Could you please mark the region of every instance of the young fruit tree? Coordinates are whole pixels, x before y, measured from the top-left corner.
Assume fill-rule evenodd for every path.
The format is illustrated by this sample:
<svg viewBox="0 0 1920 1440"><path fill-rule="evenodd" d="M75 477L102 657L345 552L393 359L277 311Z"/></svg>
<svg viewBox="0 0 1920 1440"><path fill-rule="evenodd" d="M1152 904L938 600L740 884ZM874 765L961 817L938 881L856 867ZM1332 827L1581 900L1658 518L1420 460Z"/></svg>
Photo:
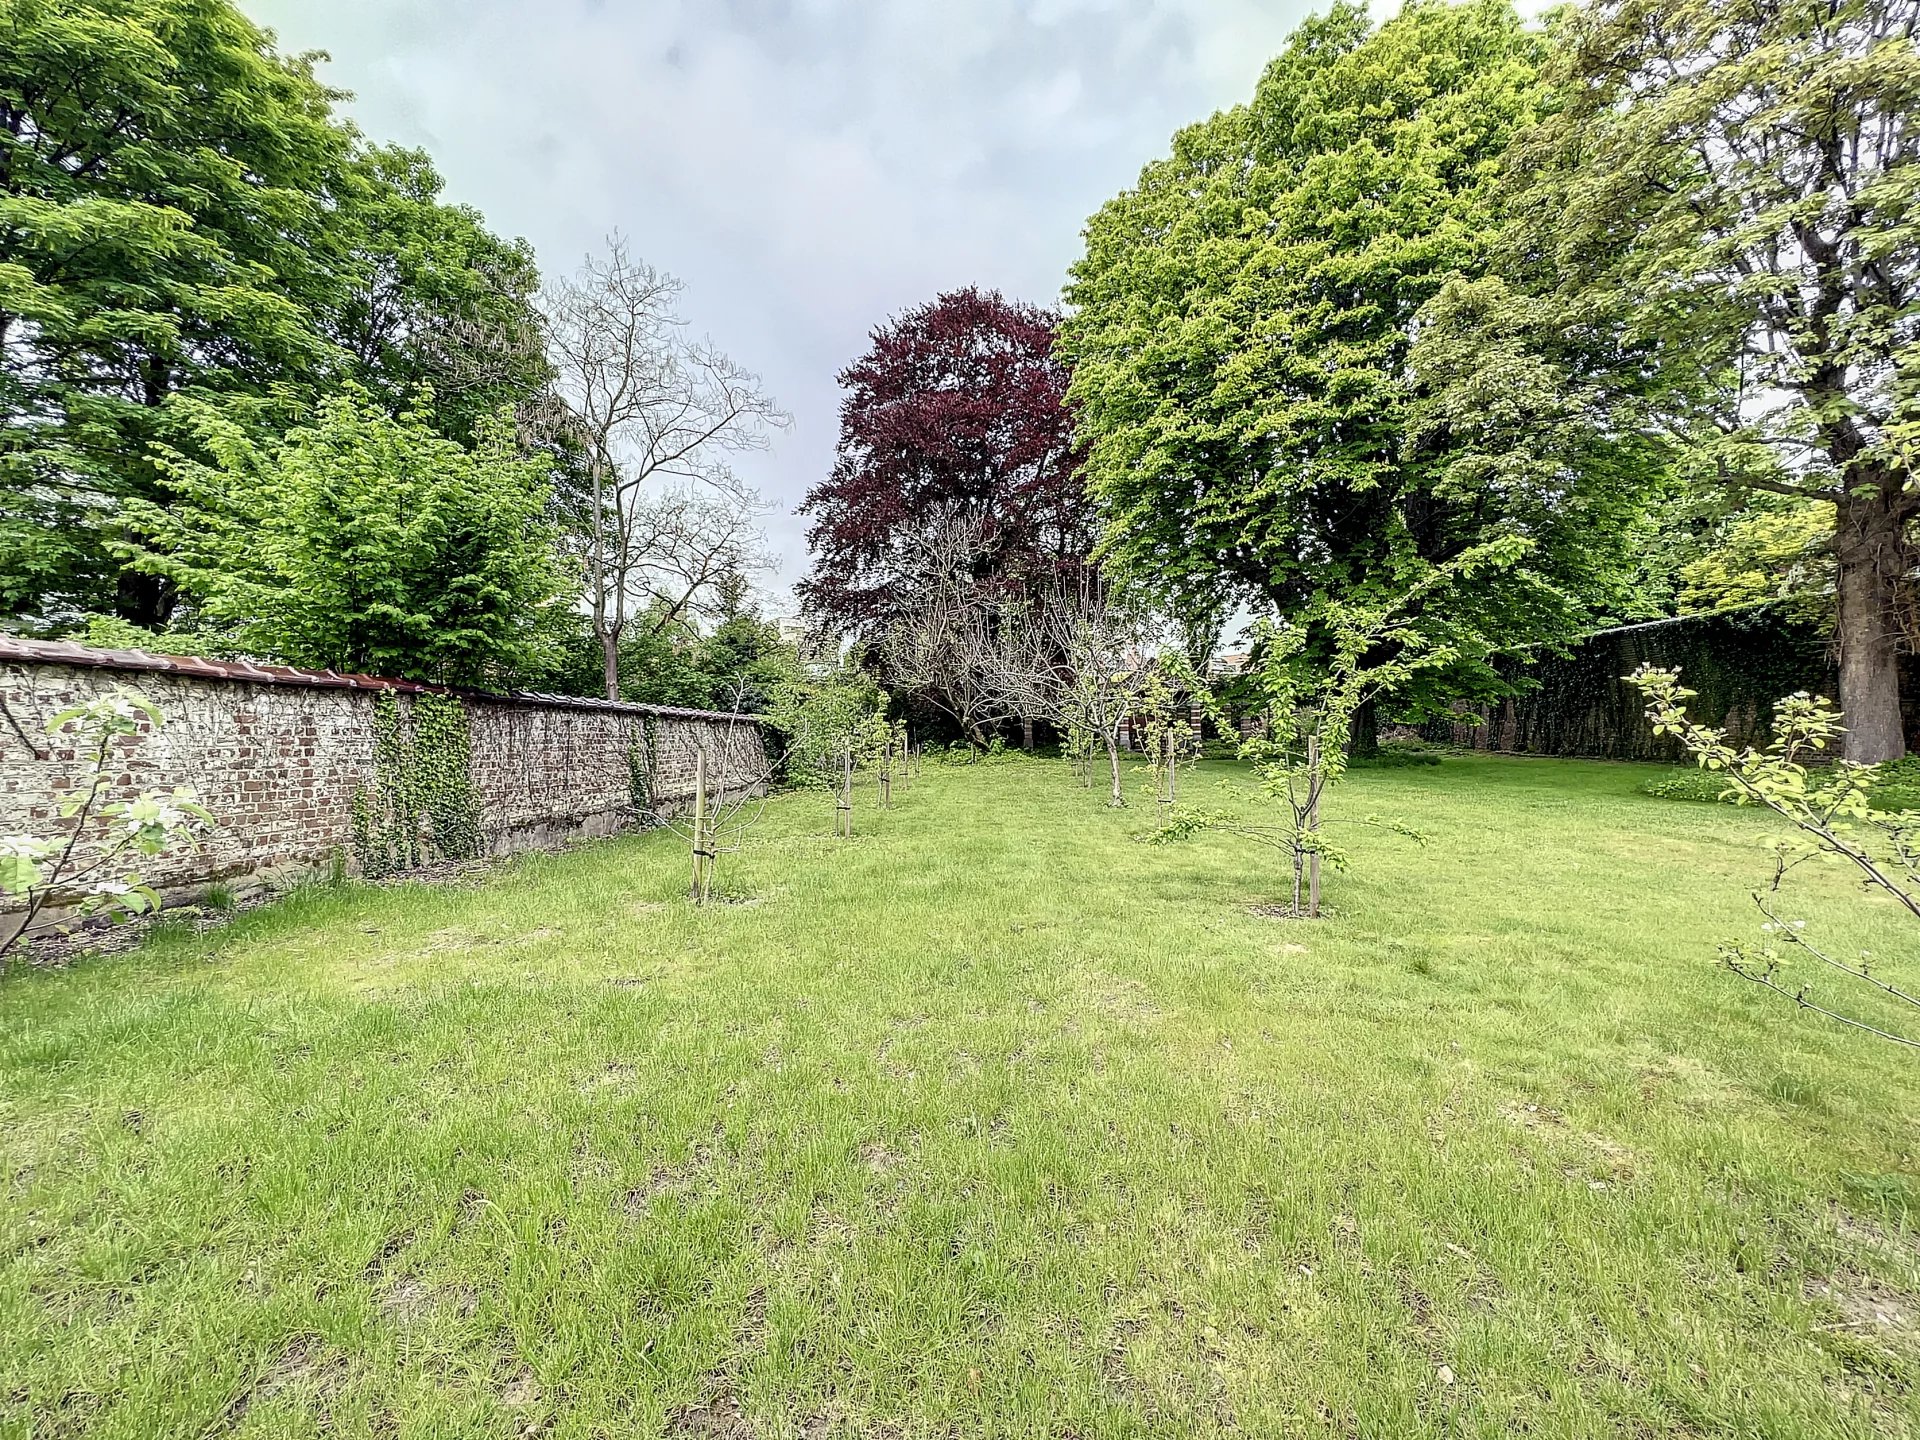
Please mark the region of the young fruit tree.
<svg viewBox="0 0 1920 1440"><path fill-rule="evenodd" d="M687 842L691 859L690 900L697 906L712 900L719 856L739 851L763 815L776 770L762 743L758 719L743 713L744 685L742 681L735 691L727 718L716 738L709 734L693 741L694 789L686 812L669 814L664 823ZM731 773L741 757L756 754L759 762L746 774Z"/></svg>
<svg viewBox="0 0 1920 1440"><path fill-rule="evenodd" d="M888 696L857 670L836 666L793 677L776 688L766 720L785 737L785 766L788 779L795 784L826 789L835 799L835 835L851 839L853 822L853 777L855 770L880 756L895 734L886 719Z"/></svg>
<svg viewBox="0 0 1920 1440"><path fill-rule="evenodd" d="M1774 870L1765 886L1751 893L1767 940L1757 948L1722 944L1719 959L1733 974L1786 997L1799 1007L1906 1046L1920 1048L1920 1039L1815 999L1813 982L1792 969L1795 957L1853 982L1855 991L1889 1014L1920 1007L1920 995L1885 977L1867 950L1849 958L1808 937L1805 920L1788 916L1782 909L1785 881L1809 860L1851 865L1863 880L1866 893L1888 897L1911 918L1920 921L1920 812L1884 812L1871 805L1870 790L1879 776L1879 767L1844 761L1817 767L1807 763L1840 744L1844 718L1826 699L1799 692L1777 702L1773 738L1765 748L1731 746L1722 731L1690 721L1684 703L1696 693L1681 686L1679 671L1643 666L1626 679L1643 693L1655 734L1673 736L1701 768L1726 778L1725 798L1763 807L1787 822L1795 832L1770 842Z"/></svg>
<svg viewBox="0 0 1920 1440"><path fill-rule="evenodd" d="M144 791L124 799L113 799L121 766L121 741L140 736L143 724L156 731L165 723L157 706L129 689L117 686L107 694L57 713L47 724L47 733L72 748L84 767L58 806L58 824L53 834L0 834L0 972L11 952L42 935L96 915L120 921L158 910L161 898L134 867L141 856L155 857L175 848L192 848L213 819L188 786L166 792Z"/></svg>
<svg viewBox="0 0 1920 1440"><path fill-rule="evenodd" d="M1138 732L1149 767L1149 790L1158 805L1172 805L1178 802L1180 769L1196 758L1197 734L1192 716L1199 692L1205 688L1182 648L1158 659L1151 667L1137 704Z"/></svg>
<svg viewBox="0 0 1920 1440"><path fill-rule="evenodd" d="M1491 565L1507 564L1523 550L1524 541L1501 540L1474 547L1390 599L1379 601L1322 599L1309 615L1287 623L1263 621L1254 630L1259 661L1252 678L1265 707L1263 730L1245 738L1239 747L1272 814L1254 819L1233 811L1196 811L1175 817L1153 837L1162 844L1214 829L1278 850L1286 859L1290 898L1276 913L1293 918L1317 918L1321 913L1321 862L1339 868L1347 863L1347 853L1328 837L1327 825L1341 823L1391 830L1418 841L1419 835L1400 822L1377 816L1331 821L1324 813L1325 798L1345 773L1355 717L1364 705L1402 689L1421 674L1453 663L1458 653L1450 641L1437 639L1421 624L1421 605L1453 579ZM1195 691L1225 734L1233 723L1203 685ZM1323 659L1313 651L1311 638L1324 635L1332 642Z"/></svg>
<svg viewBox="0 0 1920 1440"><path fill-rule="evenodd" d="M1104 578L1089 573L1073 590L1059 589L1035 603L1006 612L992 652L996 692L1013 713L1044 720L1067 737L1068 755L1091 784L1091 758L1096 746L1105 750L1110 780L1109 805L1116 808L1125 805L1120 758L1121 737L1127 723L1149 691L1165 658L1160 625L1150 610L1117 598Z"/></svg>

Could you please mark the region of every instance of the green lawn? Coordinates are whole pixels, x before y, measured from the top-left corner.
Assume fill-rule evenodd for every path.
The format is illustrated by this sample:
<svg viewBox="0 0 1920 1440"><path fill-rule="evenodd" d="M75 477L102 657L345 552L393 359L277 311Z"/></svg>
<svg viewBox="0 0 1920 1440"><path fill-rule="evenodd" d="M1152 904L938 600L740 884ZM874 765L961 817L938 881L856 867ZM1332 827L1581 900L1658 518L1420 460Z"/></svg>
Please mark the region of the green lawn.
<svg viewBox="0 0 1920 1440"><path fill-rule="evenodd" d="M821 797L783 797L721 878L747 902L691 910L677 842L659 833L509 865L473 888L315 889L207 937L165 936L135 954L0 981L0 1436L1153 1436L1186 1435L1878 1436L1920 1430L1920 1089L1912 1056L1790 1009L1712 967L1713 941L1755 931L1742 887L1763 873L1758 816L1642 797L1636 767L1458 758L1438 768L1354 773L1333 813L1393 813L1428 833L1427 846L1363 830L1320 923L1262 919L1249 908L1280 894L1267 857L1215 836L1168 849L1139 843L1152 807L1110 812L1051 763L934 768L844 844ZM1832 875L1807 912L1847 942L1896 953L1902 932Z"/></svg>

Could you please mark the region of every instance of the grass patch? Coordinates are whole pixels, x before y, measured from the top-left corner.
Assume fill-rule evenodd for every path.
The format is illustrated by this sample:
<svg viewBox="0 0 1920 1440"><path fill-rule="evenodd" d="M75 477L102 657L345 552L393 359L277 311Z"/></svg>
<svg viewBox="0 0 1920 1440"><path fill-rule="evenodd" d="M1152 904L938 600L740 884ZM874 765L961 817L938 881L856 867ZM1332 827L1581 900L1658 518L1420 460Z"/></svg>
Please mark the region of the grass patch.
<svg viewBox="0 0 1920 1440"><path fill-rule="evenodd" d="M1729 783L1723 772L1708 771L1696 766L1676 766L1658 772L1648 777L1641 786L1642 793L1658 798L1699 803L1738 803L1727 794ZM1880 766L1880 780L1869 789L1870 802L1877 808L1891 812L1920 809L1920 756L1907 758Z"/></svg>
<svg viewBox="0 0 1920 1440"><path fill-rule="evenodd" d="M1783 1008L1710 965L1716 938L1751 933L1761 816L1647 801L1640 767L1463 756L1440 766L1354 773L1333 808L1405 818L1429 845L1358 831L1321 923L1262 919L1281 879L1224 837L1151 847L1147 806L1111 813L1054 763L935 767L838 845L824 799L786 796L720 877L742 904L687 906L684 853L664 834L516 862L467 887L347 886L306 891L217 931L0 984L0 1435L1081 1436L1253 1435L1888 1436L1920 1419L1920 1247L1912 1228L1920 1127L1910 1058ZM1898 953L1899 922L1834 876L1801 910L1879 953Z"/></svg>

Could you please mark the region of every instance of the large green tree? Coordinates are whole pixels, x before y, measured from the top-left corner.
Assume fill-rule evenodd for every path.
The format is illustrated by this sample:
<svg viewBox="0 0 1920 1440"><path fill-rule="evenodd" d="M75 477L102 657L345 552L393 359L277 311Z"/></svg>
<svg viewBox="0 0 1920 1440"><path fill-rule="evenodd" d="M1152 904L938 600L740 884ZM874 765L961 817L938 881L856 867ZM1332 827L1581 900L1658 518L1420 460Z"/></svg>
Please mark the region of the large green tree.
<svg viewBox="0 0 1920 1440"><path fill-rule="evenodd" d="M313 419L263 447L221 407L186 397L176 406L195 434L192 452L162 449L160 462L170 491L167 505L131 501L129 521L145 540L134 564L167 579L189 601L197 627L243 652L298 665L394 675L430 682L505 687L552 666L578 579L558 558L556 533L547 520L549 461L521 456L507 414L482 422L473 447L435 433L426 404L395 417L360 390L324 400Z"/></svg>
<svg viewBox="0 0 1920 1440"><path fill-rule="evenodd" d="M156 580L102 562L102 541L123 496L158 493L149 447L168 430L164 401L185 389L264 391L283 377L309 375L327 356L311 319L334 295L330 256L310 240L329 225L328 199L351 144L308 60L276 55L266 35L223 0L11 0L0 8L0 507L1 584L9 611L114 605L132 621L156 621L165 607Z"/></svg>
<svg viewBox="0 0 1920 1440"><path fill-rule="evenodd" d="M1645 466L1588 430L1566 427L1558 453L1507 466L1464 456L1453 428L1481 417L1436 407L1409 361L1421 308L1453 277L1480 273L1498 223L1500 159L1513 133L1536 120L1549 99L1538 72L1545 45L1503 0L1451 5L1421 0L1378 28L1347 3L1303 24L1263 77L1252 101L1177 134L1172 151L1093 218L1067 293L1072 309L1062 332L1091 486L1108 509L1107 556L1181 604L1205 603L1223 578L1244 597L1294 613L1316 597L1405 588L1422 571L1501 533L1535 542L1522 564L1481 574L1430 607L1423 623L1447 636L1470 664L1494 642L1566 632L1613 577L1618 525L1633 513Z"/></svg>
<svg viewBox="0 0 1920 1440"><path fill-rule="evenodd" d="M1920 421L1920 0L1598 0L1565 20L1550 70L1561 104L1514 145L1510 207L1492 278L1455 287L1429 310L1425 340L1454 357L1444 384L1462 397L1509 390L1518 377L1556 404L1577 393L1591 402L1595 432L1639 433L1668 447L1694 486L1773 494L1823 508L1833 568L1847 756L1869 762L1904 753L1896 652L1911 641L1912 530L1920 514L1912 468ZM1513 432L1506 450L1525 455L1532 437Z"/></svg>
<svg viewBox="0 0 1920 1440"><path fill-rule="evenodd" d="M315 78L312 57L287 57L228 0L0 0L0 613L44 622L105 608L149 627L165 619L173 598L163 578L115 562L127 502L165 500L154 446L192 441L171 401L182 394L229 405L269 431L345 380L358 381L397 414L423 382L435 388L435 427L469 441L480 418L538 388L545 374L532 296L538 283L527 247L492 237L473 212L441 201L439 178L418 152L370 148L332 110L339 97Z"/></svg>
<svg viewBox="0 0 1920 1440"><path fill-rule="evenodd" d="M530 244L494 235L477 211L442 199L443 182L426 153L389 145L361 150L341 180L341 295L321 317L322 329L350 358L353 377L397 414L424 388L431 390L435 428L452 438L471 441L479 424L507 405L521 405L543 390L549 377L537 297L541 280Z"/></svg>

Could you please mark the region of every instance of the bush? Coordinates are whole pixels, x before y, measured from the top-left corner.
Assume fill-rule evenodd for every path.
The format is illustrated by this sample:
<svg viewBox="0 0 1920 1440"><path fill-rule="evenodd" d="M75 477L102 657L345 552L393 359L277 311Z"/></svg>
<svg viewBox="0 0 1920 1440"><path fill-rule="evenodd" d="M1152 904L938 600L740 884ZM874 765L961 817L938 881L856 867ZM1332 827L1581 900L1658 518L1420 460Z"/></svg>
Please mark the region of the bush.
<svg viewBox="0 0 1920 1440"><path fill-rule="evenodd" d="M1694 768L1673 768L1643 782L1640 788L1642 793L1658 798L1699 803L1734 802L1725 795L1729 784L1723 775Z"/></svg>
<svg viewBox="0 0 1920 1440"><path fill-rule="evenodd" d="M1442 758L1438 751L1417 741L1390 741L1382 743L1373 755L1353 757L1350 762L1350 769L1376 768L1387 769L1438 766Z"/></svg>
<svg viewBox="0 0 1920 1440"><path fill-rule="evenodd" d="M1658 798L1695 803L1738 803L1724 774L1692 767L1677 767L1647 780L1639 787L1642 793ZM1912 756L1876 767L1875 777L1866 787L1867 797L1874 808L1887 811L1920 810L1920 756Z"/></svg>

